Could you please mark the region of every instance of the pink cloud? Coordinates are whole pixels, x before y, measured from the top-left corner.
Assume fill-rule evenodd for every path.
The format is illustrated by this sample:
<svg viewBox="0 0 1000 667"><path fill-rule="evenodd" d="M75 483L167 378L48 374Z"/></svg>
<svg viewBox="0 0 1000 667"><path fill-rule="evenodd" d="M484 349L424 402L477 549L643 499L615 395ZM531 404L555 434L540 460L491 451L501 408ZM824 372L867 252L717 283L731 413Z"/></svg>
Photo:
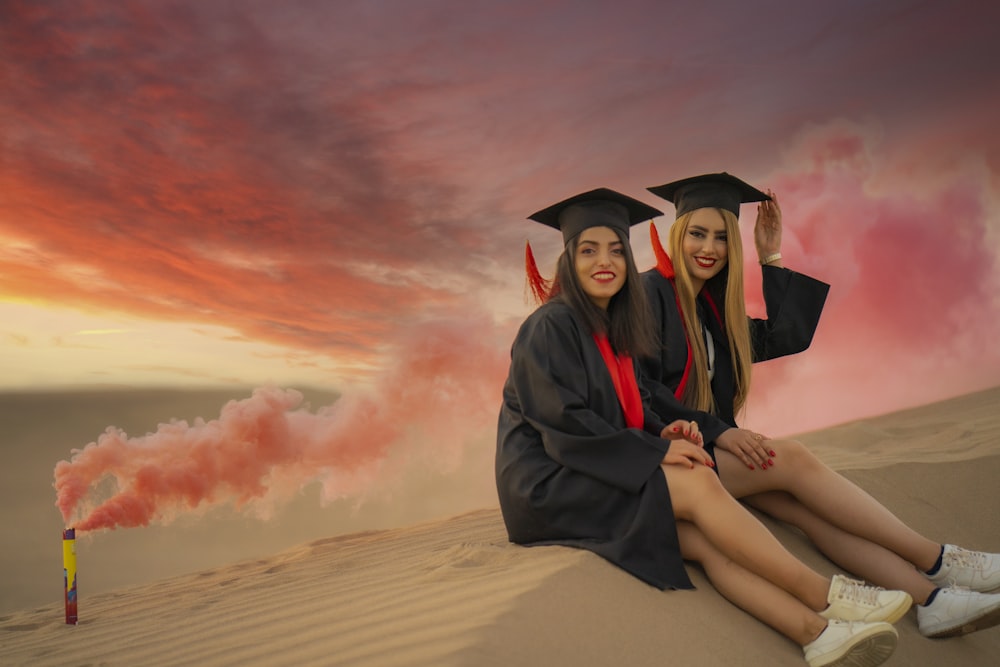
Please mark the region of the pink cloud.
<svg viewBox="0 0 1000 667"><path fill-rule="evenodd" d="M860 128L839 123L802 135L793 150L794 166L778 173L772 183L781 200L786 224L786 265L831 283L832 289L814 345L806 353L760 366L751 417L781 433L816 428L860 416L880 413L994 385L1000 376L1000 354L992 343L1000 329L995 293L1000 281L988 203L992 194L988 184L971 172L955 171L950 179L923 183L909 179L894 181L880 174L870 155L878 141ZM759 273L751 269L747 279L759 285ZM880 182L875 192L868 186L873 180ZM758 295L755 305L758 314L761 308Z"/></svg>

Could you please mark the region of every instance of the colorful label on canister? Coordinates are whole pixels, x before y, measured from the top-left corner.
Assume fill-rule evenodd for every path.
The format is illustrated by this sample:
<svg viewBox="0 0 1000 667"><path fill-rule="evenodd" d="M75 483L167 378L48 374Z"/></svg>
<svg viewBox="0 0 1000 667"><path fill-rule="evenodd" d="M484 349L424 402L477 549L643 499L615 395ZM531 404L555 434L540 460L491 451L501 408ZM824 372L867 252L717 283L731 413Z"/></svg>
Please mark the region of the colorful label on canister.
<svg viewBox="0 0 1000 667"><path fill-rule="evenodd" d="M65 593L65 615L67 624L77 624L77 575L75 545L75 529L68 529L63 532L64 589Z"/></svg>

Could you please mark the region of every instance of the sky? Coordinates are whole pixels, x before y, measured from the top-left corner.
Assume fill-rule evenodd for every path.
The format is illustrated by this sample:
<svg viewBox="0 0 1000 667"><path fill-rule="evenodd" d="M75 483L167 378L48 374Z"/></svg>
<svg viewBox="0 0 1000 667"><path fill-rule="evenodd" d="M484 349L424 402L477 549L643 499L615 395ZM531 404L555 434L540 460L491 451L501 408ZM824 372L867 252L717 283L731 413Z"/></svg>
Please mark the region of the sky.
<svg viewBox="0 0 1000 667"><path fill-rule="evenodd" d="M799 432L1000 385L1000 174L998 5L985 2L643 2L321 1L1 1L0 9L0 391L149 386L321 387L377 404L408 368L427 392L442 369L478 368L479 373L451 373L447 391L497 402L471 430L493 428L510 340L531 307L524 299L523 247L527 240L549 275L559 249L558 237L525 216L569 195L608 186L671 212L656 223L665 233L673 211L644 188L695 174L726 171L777 193L784 214L784 264L832 284L830 298L810 351L758 366L745 423L778 435ZM424 364L417 343L456 330L462 340ZM639 268L653 266L646 224L632 230ZM752 265L747 276L751 313L760 314L759 273ZM741 216L747 247L755 211L746 206Z"/></svg>

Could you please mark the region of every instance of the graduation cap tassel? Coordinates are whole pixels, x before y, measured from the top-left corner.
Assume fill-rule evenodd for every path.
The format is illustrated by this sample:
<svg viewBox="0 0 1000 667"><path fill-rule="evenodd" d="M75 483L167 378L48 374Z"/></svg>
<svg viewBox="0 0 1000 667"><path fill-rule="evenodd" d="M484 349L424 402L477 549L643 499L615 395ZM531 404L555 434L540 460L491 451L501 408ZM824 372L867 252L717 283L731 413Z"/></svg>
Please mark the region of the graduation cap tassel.
<svg viewBox="0 0 1000 667"><path fill-rule="evenodd" d="M650 228L651 243L659 272L665 276L674 276L672 262L663 247L660 239L656 225L651 223Z"/></svg>
<svg viewBox="0 0 1000 667"><path fill-rule="evenodd" d="M539 271L529 242L526 242L525 256L526 276L526 292L530 291L532 298L538 303L545 303L551 296L551 282L542 277Z"/></svg>

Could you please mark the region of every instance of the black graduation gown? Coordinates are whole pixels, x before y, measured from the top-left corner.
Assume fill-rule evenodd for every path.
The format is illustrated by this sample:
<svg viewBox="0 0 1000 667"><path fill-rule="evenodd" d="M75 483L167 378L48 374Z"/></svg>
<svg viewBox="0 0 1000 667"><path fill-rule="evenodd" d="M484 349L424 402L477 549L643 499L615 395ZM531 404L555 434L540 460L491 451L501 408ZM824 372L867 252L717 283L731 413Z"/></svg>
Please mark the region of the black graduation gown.
<svg viewBox="0 0 1000 667"><path fill-rule="evenodd" d="M697 420L706 443L712 442L727 429L737 425L734 414L735 380L727 336L703 295L699 295L698 301L703 313L702 321L713 337L716 350L712 390L718 411L716 415L698 411L677 413L678 399L673 395L682 380L688 356L685 329L676 299L674 284L654 268L641 275L660 335L661 351L658 357L642 360L643 379L651 395L651 408L660 414L669 414L672 406L680 418ZM767 319L749 318L752 358L754 363L801 352L809 347L816 329L830 288L828 284L788 269L764 265L762 285ZM724 304L724 293L716 287L724 284L723 280L709 281L709 288L721 315Z"/></svg>
<svg viewBox="0 0 1000 667"><path fill-rule="evenodd" d="M668 489L660 465L670 443L658 435L665 425L648 408L648 394L640 389L647 412L644 430L628 428L610 374L595 342L568 305L556 299L538 308L522 325L512 346L510 371L504 387L497 434L496 479L501 509L510 540L523 545L562 545L587 548L657 588L693 588L683 566Z"/></svg>

